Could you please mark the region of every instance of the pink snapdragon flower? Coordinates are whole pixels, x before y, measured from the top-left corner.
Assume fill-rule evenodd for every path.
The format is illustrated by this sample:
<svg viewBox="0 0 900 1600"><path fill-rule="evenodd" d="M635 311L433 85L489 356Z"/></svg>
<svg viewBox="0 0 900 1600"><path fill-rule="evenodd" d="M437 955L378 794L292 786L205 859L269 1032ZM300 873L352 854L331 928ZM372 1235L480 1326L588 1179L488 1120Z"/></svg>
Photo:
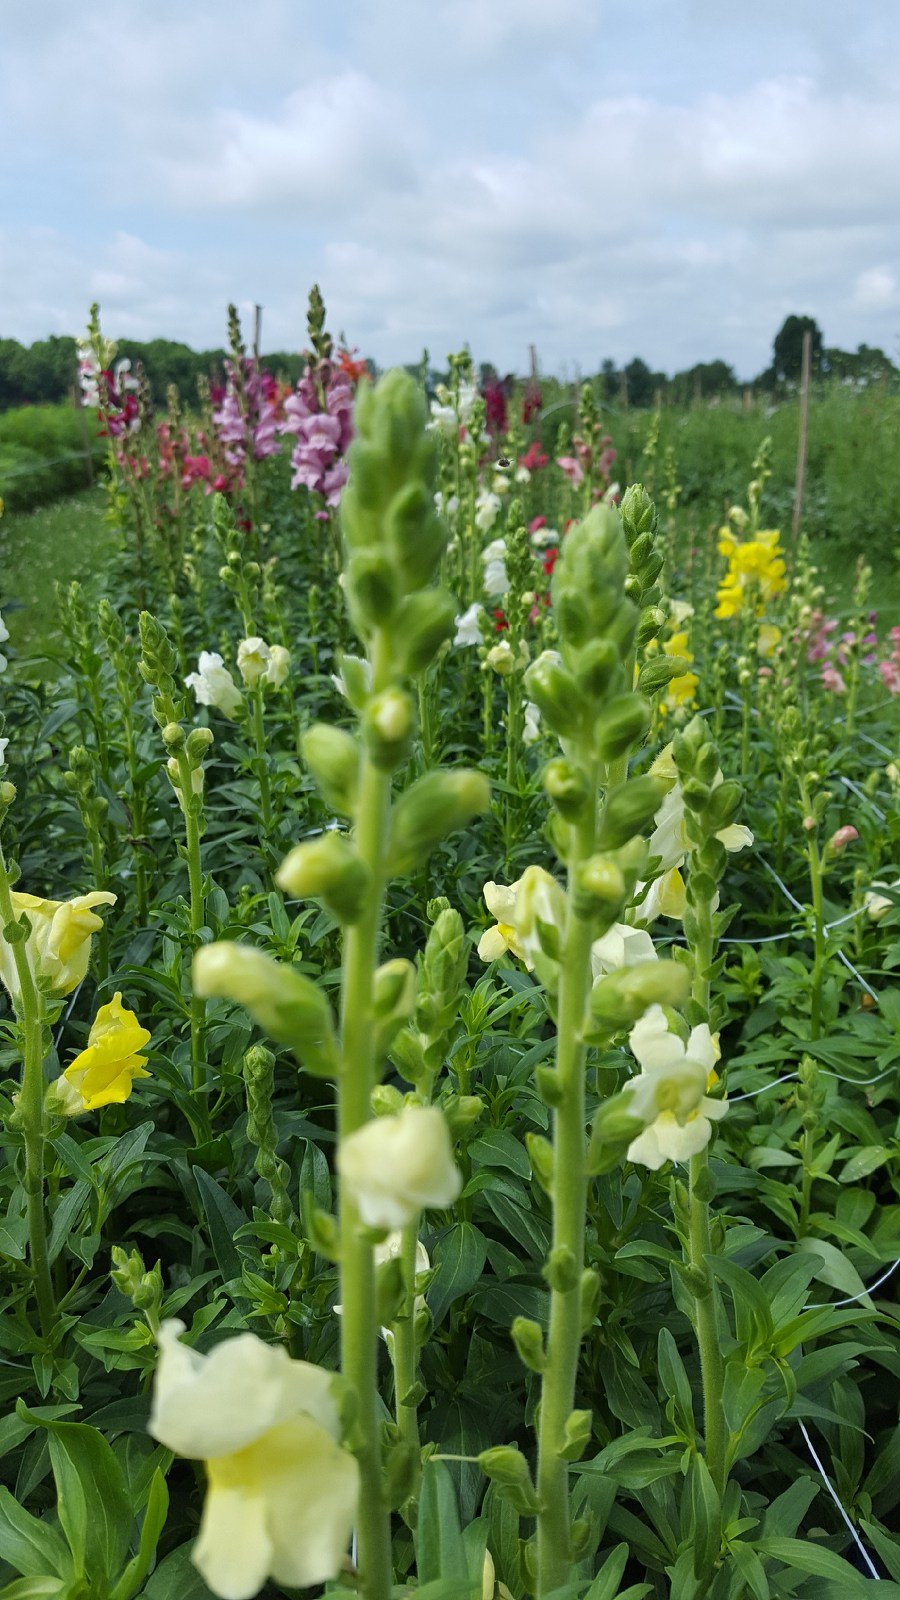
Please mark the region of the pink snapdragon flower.
<svg viewBox="0 0 900 1600"><path fill-rule="evenodd" d="M556 463L568 478L573 487L578 487L584 479L584 470L579 460L573 456L561 456L556 458Z"/></svg>
<svg viewBox="0 0 900 1600"><path fill-rule="evenodd" d="M291 458L293 472L291 487L295 489L302 485L313 492L323 495L328 506L336 506L349 473L344 457L352 437L352 389L347 377L329 361L324 359L308 365L295 390L284 403L284 419L279 424L280 431L296 437Z"/></svg>
<svg viewBox="0 0 900 1600"><path fill-rule="evenodd" d="M828 850L834 854L839 854L851 843L859 838L859 833L855 826L847 824L837 829L828 842Z"/></svg>
<svg viewBox="0 0 900 1600"><path fill-rule="evenodd" d="M822 667L821 680L825 688L836 694L844 694L846 690L846 683L839 669L831 661L827 661Z"/></svg>
<svg viewBox="0 0 900 1600"><path fill-rule="evenodd" d="M277 412L280 395L279 387L272 375L258 368L254 361L247 358L244 364L242 396L234 363L226 360L226 385L224 391L217 389L213 420L220 443L224 446L226 461L235 468L243 465L249 443L254 459L260 460L278 453L280 446L277 436Z"/></svg>

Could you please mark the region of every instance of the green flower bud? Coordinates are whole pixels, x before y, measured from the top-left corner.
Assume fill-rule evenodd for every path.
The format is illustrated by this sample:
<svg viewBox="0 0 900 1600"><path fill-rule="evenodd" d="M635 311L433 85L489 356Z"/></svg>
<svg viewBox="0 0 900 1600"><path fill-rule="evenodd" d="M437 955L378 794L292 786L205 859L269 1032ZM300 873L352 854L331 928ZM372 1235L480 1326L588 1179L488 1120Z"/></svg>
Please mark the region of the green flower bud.
<svg viewBox="0 0 900 1600"><path fill-rule="evenodd" d="M9 806L15 801L17 793L16 786L7 780L0 782L0 802L5 806Z"/></svg>
<svg viewBox="0 0 900 1600"><path fill-rule="evenodd" d="M371 875L350 840L344 835L329 829L318 838L300 843L291 850L275 874L275 882L286 894L301 899L318 898L345 923L351 924L358 920L365 906Z"/></svg>
<svg viewBox="0 0 900 1600"><path fill-rule="evenodd" d="M543 1275L550 1288L560 1293L569 1293L577 1287L580 1281L575 1255L568 1246L559 1245L552 1249L543 1267Z"/></svg>
<svg viewBox="0 0 900 1600"><path fill-rule="evenodd" d="M523 1514L534 1514L538 1508L538 1502L527 1461L521 1451L510 1446L499 1446L481 1452L477 1459L482 1471Z"/></svg>
<svg viewBox="0 0 900 1600"><path fill-rule="evenodd" d="M565 1091L560 1075L555 1068L542 1064L535 1069L535 1081L538 1093L543 1103L552 1108L559 1106L564 1099Z"/></svg>
<svg viewBox="0 0 900 1600"><path fill-rule="evenodd" d="M561 1459L570 1462L580 1460L591 1439L592 1427L592 1412L588 1410L573 1410L566 1421L564 1431L565 1443L558 1453Z"/></svg>
<svg viewBox="0 0 900 1600"><path fill-rule="evenodd" d="M404 1095L392 1085L380 1084L373 1089L370 1099L371 1109L376 1117L396 1115L406 1103Z"/></svg>
<svg viewBox="0 0 900 1600"><path fill-rule="evenodd" d="M602 700L607 695L615 680L621 676L620 654L615 642L609 638L599 638L591 640L576 652L570 652L570 662L579 688L594 700Z"/></svg>
<svg viewBox="0 0 900 1600"><path fill-rule="evenodd" d="M340 675L344 691L349 702L356 711L364 710L370 698L372 673L371 665L365 658L342 653L339 658Z"/></svg>
<svg viewBox="0 0 900 1600"><path fill-rule="evenodd" d="M391 1327L395 1322L402 1308L405 1297L405 1290L402 1261L397 1255L379 1264L375 1276L376 1318L379 1325L383 1327Z"/></svg>
<svg viewBox="0 0 900 1600"><path fill-rule="evenodd" d="M513 1322L511 1329L512 1338L519 1357L526 1367L533 1372L540 1373L546 1370L547 1358L542 1330L538 1323L520 1315Z"/></svg>
<svg viewBox="0 0 900 1600"><path fill-rule="evenodd" d="M443 643L452 636L458 607L455 598L445 589L427 589L409 596L400 604L392 628L402 653L402 671L414 676L425 670L434 658Z"/></svg>
<svg viewBox="0 0 900 1600"><path fill-rule="evenodd" d="M391 501L386 518L387 535L392 554L398 564L407 588L417 590L430 583L438 569L447 544L447 531L435 512L432 491L423 479L406 485Z"/></svg>
<svg viewBox="0 0 900 1600"><path fill-rule="evenodd" d="M627 546L631 550L636 540L642 535L654 536L658 528L658 514L653 501L643 484L636 483L629 486L622 498L620 509L621 522Z"/></svg>
<svg viewBox="0 0 900 1600"><path fill-rule="evenodd" d="M307 730L302 739L302 752L324 801L335 812L348 817L354 817L357 802L359 775L359 750L355 741L348 733L325 724L317 723Z"/></svg>
<svg viewBox="0 0 900 1600"><path fill-rule="evenodd" d="M645 776L631 779L610 794L607 800L600 826L598 844L601 850L614 850L623 846L634 836L642 833L659 808L666 791L664 785L655 778Z"/></svg>
<svg viewBox="0 0 900 1600"><path fill-rule="evenodd" d="M628 1145L644 1130L645 1122L632 1110L632 1096L627 1088L601 1104L593 1119L587 1158L587 1171L593 1175L601 1175L614 1170L626 1153Z"/></svg>
<svg viewBox="0 0 900 1600"><path fill-rule="evenodd" d="M214 735L211 729L204 727L193 729L189 734L185 746L187 754L192 766L199 765L207 754L214 741Z"/></svg>
<svg viewBox="0 0 900 1600"><path fill-rule="evenodd" d="M552 1196L554 1179L554 1162L553 1145L544 1137L530 1131L525 1134L525 1142L534 1176L545 1193Z"/></svg>
<svg viewBox="0 0 900 1600"><path fill-rule="evenodd" d="M690 990L690 975L687 967L675 961L657 960L640 962L617 970L598 979L590 993L590 1012L604 1031L613 1032L635 1023L652 1004L679 1008L685 1004Z"/></svg>
<svg viewBox="0 0 900 1600"><path fill-rule="evenodd" d="M301 1064L314 1076L335 1077L341 1068L330 1003L313 982L289 966L279 963L253 947L225 941L202 946L195 954L193 966L194 993L203 998L228 998L243 1006L276 1042L291 1047Z"/></svg>
<svg viewBox="0 0 900 1600"><path fill-rule="evenodd" d="M642 694L653 695L665 688L673 679L683 676L691 670L691 665L686 658L658 655L650 658L641 668L638 679L638 689Z"/></svg>
<svg viewBox="0 0 900 1600"><path fill-rule="evenodd" d="M396 1035L412 1014L416 1000L416 969L409 961L398 958L379 966L374 976L373 1009L375 1028L375 1051L378 1059L386 1055Z"/></svg>
<svg viewBox="0 0 900 1600"><path fill-rule="evenodd" d="M598 1314L601 1292L601 1285L599 1275L595 1270L588 1268L582 1273L580 1283L580 1317L582 1333L587 1333L592 1326Z"/></svg>
<svg viewBox="0 0 900 1600"><path fill-rule="evenodd" d="M463 1137L480 1118L485 1111L485 1103L476 1095L451 1095L442 1100L442 1108L452 1139L456 1141Z"/></svg>
<svg viewBox="0 0 900 1600"><path fill-rule="evenodd" d="M527 695L537 706L544 721L562 738L576 737L583 729L587 714L587 708L573 676L563 664L556 652L544 651L526 671L524 681Z"/></svg>
<svg viewBox="0 0 900 1600"><path fill-rule="evenodd" d="M487 810L491 801L488 780L479 772L469 769L438 769L424 775L400 796L394 811L388 869L392 875L401 875L421 865L437 844L449 834L467 825L473 817Z"/></svg>
<svg viewBox="0 0 900 1600"><path fill-rule="evenodd" d="M642 696L634 693L627 693L613 699L605 707L595 725L595 738L597 752L601 759L607 762L619 759L643 740L649 726L650 710L648 703Z"/></svg>
<svg viewBox="0 0 900 1600"><path fill-rule="evenodd" d="M585 919L600 918L610 926L616 919L624 904L629 892L627 882L621 868L612 856L597 853L579 865L573 883L573 905L576 915Z"/></svg>
<svg viewBox="0 0 900 1600"><path fill-rule="evenodd" d="M704 813L704 821L711 832L716 833L732 824L739 814L743 803L744 793L742 786L733 780L726 780L712 789Z"/></svg>
<svg viewBox="0 0 900 1600"><path fill-rule="evenodd" d="M566 821L577 823L592 803L590 788L583 773L563 758L556 758L549 763L543 772L543 785L546 793L560 814Z"/></svg>
<svg viewBox="0 0 900 1600"><path fill-rule="evenodd" d="M381 771L392 772L408 757L412 746L415 718L412 699L406 691L395 687L386 690L369 700L362 719L362 731L371 760Z"/></svg>
<svg viewBox="0 0 900 1600"><path fill-rule="evenodd" d="M162 728L162 739L167 748L174 751L180 748L185 743L185 736L184 731L180 724L175 722L169 722Z"/></svg>
<svg viewBox="0 0 900 1600"><path fill-rule="evenodd" d="M375 628L386 625L393 615L399 599L399 586L396 570L387 553L378 549L357 550L350 556L346 569L346 591L351 614L361 633L367 634Z"/></svg>

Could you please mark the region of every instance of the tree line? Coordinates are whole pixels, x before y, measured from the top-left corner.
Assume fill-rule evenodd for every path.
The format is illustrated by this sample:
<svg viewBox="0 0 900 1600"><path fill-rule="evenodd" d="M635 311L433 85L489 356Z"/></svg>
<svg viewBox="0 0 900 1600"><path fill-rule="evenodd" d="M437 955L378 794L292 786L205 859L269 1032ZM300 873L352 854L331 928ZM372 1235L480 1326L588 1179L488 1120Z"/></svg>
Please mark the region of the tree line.
<svg viewBox="0 0 900 1600"><path fill-rule="evenodd" d="M875 384L898 386L900 371L883 350L862 343L854 353L825 345L822 333L814 317L795 315L788 316L774 338L771 364L753 380L740 379L733 366L722 360L704 361L671 376L653 369L639 356L619 368L611 359L603 360L598 377L599 396L610 404L642 409L662 403L680 406L739 394L746 389L780 398L799 383L803 334L810 329L812 376L862 388ZM26 346L13 339L0 339L0 409L67 400L77 385L77 349L74 337L53 336ZM221 383L226 352L222 349L196 351L184 343L165 339L142 341L120 340L118 355L143 366L156 404L164 407L168 388L174 384L186 405L194 401L198 377ZM305 360L300 352L272 352L261 357L266 368L288 382L295 383ZM481 379L498 376L493 366L483 365ZM378 365L370 362L374 376ZM429 372L436 379L445 375Z"/></svg>

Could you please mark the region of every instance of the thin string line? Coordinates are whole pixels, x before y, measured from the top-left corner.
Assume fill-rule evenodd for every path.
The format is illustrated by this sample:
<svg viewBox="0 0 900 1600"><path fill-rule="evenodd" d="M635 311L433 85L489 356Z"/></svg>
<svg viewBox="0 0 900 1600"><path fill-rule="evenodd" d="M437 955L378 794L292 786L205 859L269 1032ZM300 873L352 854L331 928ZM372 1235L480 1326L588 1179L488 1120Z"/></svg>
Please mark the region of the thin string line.
<svg viewBox="0 0 900 1600"><path fill-rule="evenodd" d="M876 816L882 821L886 821L886 815L874 802L853 780L841 775L840 780L848 790L869 806Z"/></svg>
<svg viewBox="0 0 900 1600"><path fill-rule="evenodd" d="M854 1541L869 1572L874 1579L882 1581L881 1577L870 1556L856 1528L844 1507L836 1491L814 1446L809 1433L803 1421L799 1419L799 1427L813 1461L829 1493Z"/></svg>

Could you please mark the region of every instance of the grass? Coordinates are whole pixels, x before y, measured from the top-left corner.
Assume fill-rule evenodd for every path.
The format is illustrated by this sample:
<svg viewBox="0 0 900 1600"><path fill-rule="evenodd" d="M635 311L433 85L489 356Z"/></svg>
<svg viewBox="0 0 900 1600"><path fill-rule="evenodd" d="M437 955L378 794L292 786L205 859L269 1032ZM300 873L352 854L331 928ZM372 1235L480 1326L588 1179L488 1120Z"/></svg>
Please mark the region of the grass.
<svg viewBox="0 0 900 1600"><path fill-rule="evenodd" d="M93 579L101 579L115 546L115 535L104 521L105 497L102 488L95 488L28 512L6 514L0 521L0 570L2 574L1 609L11 637L6 649L13 659L51 656L59 649L60 637L56 611L55 582L66 584L77 578L88 587ZM51 675L55 670L51 661L41 661L41 675Z"/></svg>

